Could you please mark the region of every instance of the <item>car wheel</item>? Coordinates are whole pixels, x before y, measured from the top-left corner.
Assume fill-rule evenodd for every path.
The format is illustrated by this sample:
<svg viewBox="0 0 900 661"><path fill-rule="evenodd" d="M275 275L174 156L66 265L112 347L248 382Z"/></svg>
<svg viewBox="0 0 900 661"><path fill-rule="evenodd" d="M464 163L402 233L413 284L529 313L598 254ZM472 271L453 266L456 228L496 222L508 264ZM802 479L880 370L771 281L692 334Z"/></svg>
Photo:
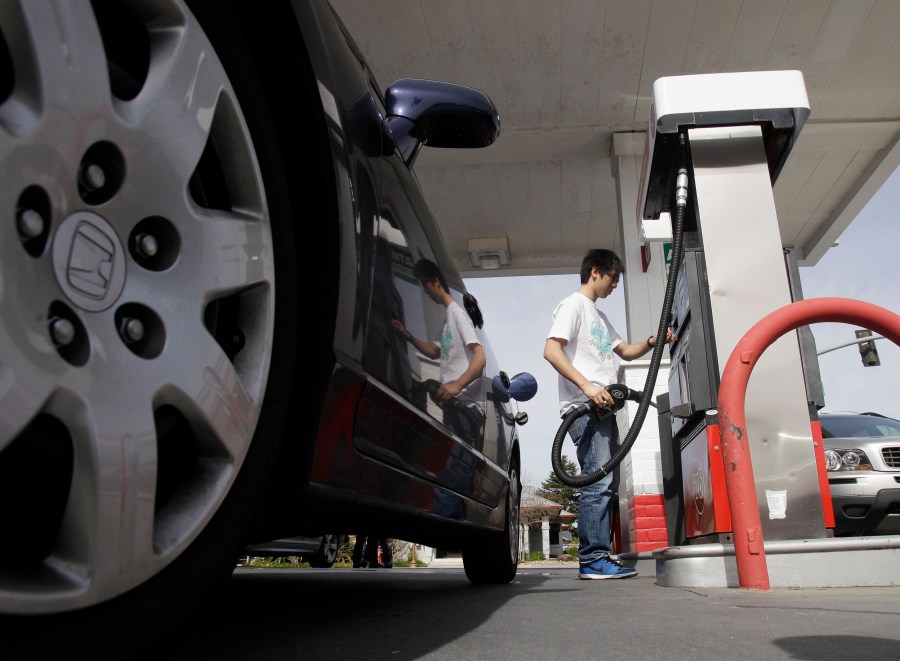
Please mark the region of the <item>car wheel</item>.
<svg viewBox="0 0 900 661"><path fill-rule="evenodd" d="M490 533L463 548L463 561L466 574L470 581L477 584L507 584L515 578L517 571L519 548L519 520L521 489L517 466L514 462L510 469L506 505L506 522L502 532Z"/></svg>
<svg viewBox="0 0 900 661"><path fill-rule="evenodd" d="M92 649L101 642L138 649L163 635L231 570L290 418L284 404L299 387L288 365L295 363L296 311L284 297L296 288L287 189L280 173L277 135L267 124L248 55L224 5L209 3L216 20L202 25L181 0L59 3L32 0L6 4L0 15L0 160L3 207L16 216L0 233L0 517L4 542L0 551L0 610L5 628L34 644L49 631L68 649ZM243 69L225 67L216 50L223 44L245 58Z"/></svg>
<svg viewBox="0 0 900 661"><path fill-rule="evenodd" d="M338 553L342 545L343 535L335 535L327 534L323 536L319 551L308 558L310 566L316 568L329 568L333 566L337 558Z"/></svg>

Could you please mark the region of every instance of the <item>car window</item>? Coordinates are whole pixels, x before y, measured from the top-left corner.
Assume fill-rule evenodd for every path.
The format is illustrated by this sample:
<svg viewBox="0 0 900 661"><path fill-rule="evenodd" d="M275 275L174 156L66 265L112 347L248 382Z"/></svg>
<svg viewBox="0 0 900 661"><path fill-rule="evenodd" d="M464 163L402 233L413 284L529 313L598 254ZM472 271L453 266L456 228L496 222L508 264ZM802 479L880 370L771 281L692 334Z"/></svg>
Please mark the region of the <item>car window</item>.
<svg viewBox="0 0 900 661"><path fill-rule="evenodd" d="M900 436L900 421L888 418L860 415L859 416L821 417L820 421L822 429L823 438L870 438Z"/></svg>
<svg viewBox="0 0 900 661"><path fill-rule="evenodd" d="M371 70L366 66L364 66L368 81L370 92L372 96L376 101L382 118L387 117L387 112L384 103L383 96L383 88L380 87Z"/></svg>

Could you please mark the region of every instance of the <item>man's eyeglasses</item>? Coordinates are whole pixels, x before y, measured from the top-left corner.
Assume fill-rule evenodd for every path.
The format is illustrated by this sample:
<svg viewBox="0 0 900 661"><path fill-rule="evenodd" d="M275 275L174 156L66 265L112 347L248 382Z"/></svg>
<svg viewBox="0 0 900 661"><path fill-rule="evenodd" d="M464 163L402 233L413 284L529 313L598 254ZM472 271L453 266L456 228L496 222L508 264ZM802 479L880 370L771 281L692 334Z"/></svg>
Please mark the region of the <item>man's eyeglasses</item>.
<svg viewBox="0 0 900 661"><path fill-rule="evenodd" d="M619 283L621 277L621 273L609 273L605 274L611 279L614 285Z"/></svg>

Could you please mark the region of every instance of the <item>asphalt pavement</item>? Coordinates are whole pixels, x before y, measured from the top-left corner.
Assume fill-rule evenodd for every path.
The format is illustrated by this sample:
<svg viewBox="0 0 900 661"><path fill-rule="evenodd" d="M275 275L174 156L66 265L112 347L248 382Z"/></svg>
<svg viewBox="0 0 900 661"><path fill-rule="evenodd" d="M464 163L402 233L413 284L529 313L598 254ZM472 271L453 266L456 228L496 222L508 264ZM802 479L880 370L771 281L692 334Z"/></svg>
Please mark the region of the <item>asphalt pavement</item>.
<svg viewBox="0 0 900 661"><path fill-rule="evenodd" d="M900 587L858 587L756 590L737 588L679 588L658 586L653 569L641 564L638 577L616 580L579 580L575 562L522 563L513 583L496 586L470 585L460 565L451 559L426 568L362 569L276 569L238 568L228 584L184 629L180 637L168 641L154 658L167 661L200 660L337 658L410 660L517 659L521 660L627 658L646 660L795 659L896 659L900 646Z"/></svg>

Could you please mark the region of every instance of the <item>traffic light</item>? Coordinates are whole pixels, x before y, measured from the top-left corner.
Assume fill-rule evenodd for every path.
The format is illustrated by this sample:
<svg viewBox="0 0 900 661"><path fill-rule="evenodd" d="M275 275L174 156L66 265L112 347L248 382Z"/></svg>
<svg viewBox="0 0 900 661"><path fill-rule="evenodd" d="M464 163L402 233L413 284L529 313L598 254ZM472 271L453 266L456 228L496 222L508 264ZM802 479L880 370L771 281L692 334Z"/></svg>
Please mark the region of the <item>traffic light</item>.
<svg viewBox="0 0 900 661"><path fill-rule="evenodd" d="M864 366L880 366L880 361L874 339L869 341L859 342L859 349L862 360ZM868 330L855 330L856 338L870 337L873 334Z"/></svg>

